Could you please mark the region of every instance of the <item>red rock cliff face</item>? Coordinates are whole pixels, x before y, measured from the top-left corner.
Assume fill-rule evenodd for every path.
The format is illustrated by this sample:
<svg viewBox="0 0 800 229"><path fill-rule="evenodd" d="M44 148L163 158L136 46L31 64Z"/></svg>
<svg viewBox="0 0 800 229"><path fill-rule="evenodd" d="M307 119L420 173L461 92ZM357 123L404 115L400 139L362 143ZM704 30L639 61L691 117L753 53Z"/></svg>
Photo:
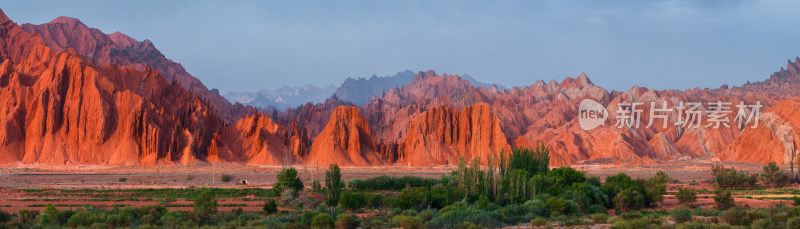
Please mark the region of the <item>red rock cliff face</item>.
<svg viewBox="0 0 800 229"><path fill-rule="evenodd" d="M138 70L142 70L148 66L158 71L169 82L174 81L189 91L198 93L200 97L204 98L218 110L225 120L232 121L244 116L250 110L245 107L232 105L218 94L212 92L198 79L189 74L180 64L166 58L149 40L139 41L119 32L106 34L97 29L88 27L77 19L63 16L41 25L23 24L21 28L31 34L38 34L42 41L56 53L68 48L76 49L77 53L98 65L113 64L131 66Z"/></svg>
<svg viewBox="0 0 800 229"><path fill-rule="evenodd" d="M761 113L759 119L759 125L755 128L744 128L741 134L717 157L721 160L728 161L739 161L763 163L775 162L779 164L786 164L798 160L797 149L800 142L800 137L797 132L800 131L800 99L796 98L790 98L782 101L771 108L766 112Z"/></svg>
<svg viewBox="0 0 800 229"><path fill-rule="evenodd" d="M416 166L427 166L449 164L457 164L461 157L468 161L478 157L484 164L490 156L497 158L501 153L508 154L512 149L507 142L505 134L501 130L499 119L493 115L490 106L486 104L479 104L466 108L460 113L449 106L440 106L416 116L411 122L397 163L401 165Z"/></svg>
<svg viewBox="0 0 800 229"><path fill-rule="evenodd" d="M0 163L12 163L16 162L58 165L91 164L132 165L146 165L181 163L187 164L200 161L240 162L265 165L279 165L293 159L288 147L288 135L283 129L259 112L242 119L233 126L226 126L208 103L177 85L168 83L154 70L147 68L143 71L114 65L96 66L79 56L74 50L68 49L56 55L47 47L37 46L22 63L15 66L8 59L0 65L0 122Z"/></svg>
<svg viewBox="0 0 800 229"><path fill-rule="evenodd" d="M169 163L176 162L190 163L197 158L205 158L214 134L221 126L221 122L207 105L178 86L169 84L153 70L147 68L143 71L114 65L96 66L84 59L72 49L56 54L43 46L36 46L25 60L13 67L9 59L3 63L2 81L6 82L0 90L1 102L8 106L1 112L3 125L0 130L4 150L3 163L15 162L53 164L74 164L151 165L161 161Z"/></svg>
<svg viewBox="0 0 800 229"><path fill-rule="evenodd" d="M90 164L133 165L148 165L210 161L243 162L257 164L281 164L286 146L287 133L269 119L257 113L233 125L228 125L207 100L188 91L175 82L171 83L161 76L158 71L146 66L140 68L113 64L97 65L70 47L58 53L43 45L40 36L27 33L0 13L1 26L0 31L0 53L4 59L0 67L0 125L0 163L33 163L57 165Z"/></svg>
<svg viewBox="0 0 800 229"><path fill-rule="evenodd" d="M287 132L283 129L271 119L260 113L256 112L241 119L235 124L235 128L230 128L226 136L233 139L227 139L227 149L221 149L222 153L227 151L227 160L245 162L249 164L266 165L281 165L286 164L299 163L300 158L295 156L288 145L289 139Z"/></svg>
<svg viewBox="0 0 800 229"><path fill-rule="evenodd" d="M320 134L314 139L309 155L304 159L306 165L314 165L325 166L331 164L338 164L342 166L365 166L382 165L386 161L377 153L375 143L373 139L373 133L366 120L361 116L357 107L340 106L334 110L327 124Z"/></svg>

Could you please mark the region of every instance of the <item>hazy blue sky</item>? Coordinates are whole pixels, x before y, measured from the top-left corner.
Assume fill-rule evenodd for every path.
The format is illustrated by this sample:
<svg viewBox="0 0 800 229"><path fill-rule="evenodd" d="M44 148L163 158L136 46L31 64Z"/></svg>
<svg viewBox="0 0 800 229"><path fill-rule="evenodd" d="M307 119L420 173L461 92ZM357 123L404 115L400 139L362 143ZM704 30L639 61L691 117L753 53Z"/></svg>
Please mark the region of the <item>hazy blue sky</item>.
<svg viewBox="0 0 800 229"><path fill-rule="evenodd" d="M537 80L563 79L586 72L594 82L609 89L626 90L635 84L658 89L683 89L697 87L717 87L722 84L739 85L747 81L761 81L800 54L800 1L413 1L239 1L235 2L197 1L37 1L3 2L0 6L15 22L41 24L63 15L78 18L86 24L108 33L120 31L138 40L150 39L167 57L183 64L189 72L200 79L211 89L249 91L307 84L340 84L345 78L392 74L407 69L415 71L432 69L440 73L467 73L481 81L498 83L508 86L531 84Z"/></svg>

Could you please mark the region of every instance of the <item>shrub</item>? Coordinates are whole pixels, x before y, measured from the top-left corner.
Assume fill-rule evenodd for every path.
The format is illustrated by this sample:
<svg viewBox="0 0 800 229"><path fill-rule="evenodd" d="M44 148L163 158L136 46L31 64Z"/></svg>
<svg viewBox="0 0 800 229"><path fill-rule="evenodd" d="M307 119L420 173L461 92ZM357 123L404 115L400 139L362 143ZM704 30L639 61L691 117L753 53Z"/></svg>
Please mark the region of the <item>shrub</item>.
<svg viewBox="0 0 800 229"><path fill-rule="evenodd" d="M609 199L607 194L600 188L591 184L585 183L578 184L574 185L569 189L573 189L581 194L569 198L579 203L581 207L585 209L593 205L609 206ZM563 192L561 196L564 196Z"/></svg>
<svg viewBox="0 0 800 229"><path fill-rule="evenodd" d="M765 186L776 187L782 187L789 183L790 177L788 174L781 172L779 167L777 166L775 162L770 162L768 165L763 167L764 173L761 174L761 180Z"/></svg>
<svg viewBox="0 0 800 229"><path fill-rule="evenodd" d="M604 214L608 215L607 209L604 207L600 205L592 205L588 208L587 212L590 214L598 214L596 213Z"/></svg>
<svg viewBox="0 0 800 229"><path fill-rule="evenodd" d="M760 210L749 210L745 208L741 207L735 207L725 211L722 215L721 219L731 225L738 226L750 226L753 221L767 217L767 213Z"/></svg>
<svg viewBox="0 0 800 229"><path fill-rule="evenodd" d="M751 174L741 173L737 171L734 167L729 168L725 168L721 165L717 166L712 166L712 173L715 178L715 181L720 188L754 188L759 177L755 174Z"/></svg>
<svg viewBox="0 0 800 229"><path fill-rule="evenodd" d="M0 223L8 222L8 221L12 219L12 215L11 214L4 211L0 210Z"/></svg>
<svg viewBox="0 0 800 229"><path fill-rule="evenodd" d="M209 220L213 218L218 212L217 207L218 205L211 190L207 188L201 188L198 193L198 197L194 200L193 207L193 214L203 219Z"/></svg>
<svg viewBox="0 0 800 229"><path fill-rule="evenodd" d="M133 217L130 213L126 214L126 212L121 212L118 214L107 215L105 222L110 228L126 227L128 227L132 224L133 218Z"/></svg>
<svg viewBox="0 0 800 229"><path fill-rule="evenodd" d="M696 208L693 214L697 216L715 217L719 216L722 211L720 211L717 209L713 209L709 208L709 209L700 208Z"/></svg>
<svg viewBox="0 0 800 229"><path fill-rule="evenodd" d="M221 176L221 180L224 182L229 182L234 178L230 175L228 174L222 174Z"/></svg>
<svg viewBox="0 0 800 229"><path fill-rule="evenodd" d="M142 216L140 220L143 226L144 225L154 226L158 225L158 219L153 215L148 214L143 216Z"/></svg>
<svg viewBox="0 0 800 229"><path fill-rule="evenodd" d="M668 183L673 180L663 171L661 170L658 171L657 171L654 177L660 182L664 183Z"/></svg>
<svg viewBox="0 0 800 229"><path fill-rule="evenodd" d="M671 211L670 210L670 214L677 223L684 223L692 220L693 214L692 209L691 209L687 207L678 207L680 208L676 208Z"/></svg>
<svg viewBox="0 0 800 229"><path fill-rule="evenodd" d="M418 214L417 216L423 224L424 223L429 221L432 219L437 216L437 211L432 209L426 209Z"/></svg>
<svg viewBox="0 0 800 229"><path fill-rule="evenodd" d="M652 216L648 217L642 217L630 219L615 220L613 228L624 229L652 228L658 228L661 222L658 216Z"/></svg>
<svg viewBox="0 0 800 229"><path fill-rule="evenodd" d="M636 219L643 218L644 216L641 212L635 211L630 211L628 212L624 212L619 214L618 217L619 217L625 220Z"/></svg>
<svg viewBox="0 0 800 229"><path fill-rule="evenodd" d="M398 226L405 229L418 229L422 228L422 224L416 219L414 217L403 215L399 215L392 218L392 224L396 226Z"/></svg>
<svg viewBox="0 0 800 229"><path fill-rule="evenodd" d="M267 214L272 214L277 212L278 210L276 201L273 199L268 199L265 203L263 207L263 211Z"/></svg>
<svg viewBox="0 0 800 229"><path fill-rule="evenodd" d="M319 229L334 228L334 220L332 216L326 213L322 213L315 216L314 216L310 224L311 228L315 229Z"/></svg>
<svg viewBox="0 0 800 229"><path fill-rule="evenodd" d="M623 173L620 173L614 176L610 176L606 178L606 185L599 188L611 198L612 206L619 211L624 211L640 209L643 207L649 206L661 201L666 190L666 185L660 182L655 178L650 178L646 180L640 179L633 180L627 175Z"/></svg>
<svg viewBox="0 0 800 229"><path fill-rule="evenodd" d="M60 224L65 224L69 221L68 220L75 212L71 210L60 210L62 211L58 211L57 215L56 219L57 218ZM3 212L0 212L1 215L2 213ZM0 222L2 221L1 219Z"/></svg>
<svg viewBox="0 0 800 229"><path fill-rule="evenodd" d="M800 228L800 217L793 217L789 219L788 219L787 223L787 227L785 228Z"/></svg>
<svg viewBox="0 0 800 229"><path fill-rule="evenodd" d="M451 205L441 209L439 212L439 216L435 217L425 225L428 227L433 228L449 228L456 227L463 224L465 222L467 222L484 227L494 228L503 226L503 221L506 220L509 222L522 219L522 214L518 213L525 210L523 209L525 208L519 207L506 206L505 208L492 211L483 210L472 206L467 207L459 201Z"/></svg>
<svg viewBox="0 0 800 229"><path fill-rule="evenodd" d="M341 195L339 202L344 208L355 211L361 208L365 205L365 195L362 193L355 193L349 190L345 190Z"/></svg>
<svg viewBox="0 0 800 229"><path fill-rule="evenodd" d="M550 221L555 221L566 227L572 227L574 226L586 224L585 220L583 218L571 217L564 215L560 215L555 217Z"/></svg>
<svg viewBox="0 0 800 229"><path fill-rule="evenodd" d="M186 179L190 181L194 179L194 176L190 175L189 176L188 174Z"/></svg>
<svg viewBox="0 0 800 229"><path fill-rule="evenodd" d="M473 224L469 222L467 222L463 223L460 227L459 225L459 228L472 229L482 229L483 227Z"/></svg>
<svg viewBox="0 0 800 229"><path fill-rule="evenodd" d="M643 180L639 180L642 193L644 197L644 204L647 206L653 206L657 203L662 202L664 198L664 194L666 194L666 182L662 180L667 178L657 177L653 177Z"/></svg>
<svg viewBox="0 0 800 229"><path fill-rule="evenodd" d="M55 217L58 212L58 210L56 210L56 206L50 203L48 203L47 206L44 207L44 211L42 215L46 215Z"/></svg>
<svg viewBox="0 0 800 229"><path fill-rule="evenodd" d="M714 200L717 206L717 208L723 210L728 209L735 206L735 202L734 199L731 194L731 191L727 191L719 189L715 191L715 193Z"/></svg>
<svg viewBox="0 0 800 229"><path fill-rule="evenodd" d="M365 207L374 208L379 208L383 206L384 202L384 200L383 195L379 194L369 193L365 193Z"/></svg>
<svg viewBox="0 0 800 229"><path fill-rule="evenodd" d="M39 227L46 227L49 225L54 225L56 222L55 215L54 215L43 214L38 216L38 223Z"/></svg>
<svg viewBox="0 0 800 229"><path fill-rule="evenodd" d="M127 181L127 178L123 177L121 177L117 180L120 182L124 182Z"/></svg>
<svg viewBox="0 0 800 229"><path fill-rule="evenodd" d="M280 192L280 198L281 202L285 205L294 205L295 197L297 195L293 189L289 188L282 189L284 190Z"/></svg>
<svg viewBox="0 0 800 229"><path fill-rule="evenodd" d="M524 202L523 206L527 211L530 214L541 217L547 215L545 215L546 211L546 205L543 201L537 199L531 200Z"/></svg>
<svg viewBox="0 0 800 229"><path fill-rule="evenodd" d="M591 219L593 223L599 224L606 223L608 219L608 215L607 214L599 213L589 214L589 219Z"/></svg>
<svg viewBox="0 0 800 229"><path fill-rule="evenodd" d="M564 200L560 198L556 197L551 197L547 199L545 203L548 214L552 216L557 215L564 214L566 209L566 204Z"/></svg>
<svg viewBox="0 0 800 229"><path fill-rule="evenodd" d="M363 228L369 229L388 228L385 217L381 216L372 216L374 217L365 218L363 224Z"/></svg>
<svg viewBox="0 0 800 229"><path fill-rule="evenodd" d="M800 197L794 196L792 198L792 202L794 206L800 206Z"/></svg>
<svg viewBox="0 0 800 229"><path fill-rule="evenodd" d="M559 195L567 188L577 183L581 183L586 181L585 175L581 172L574 169L570 167L559 167L561 168L556 168L547 172L546 175L553 179L553 184L548 186L544 191L551 195L555 196Z"/></svg>
<svg viewBox="0 0 800 229"><path fill-rule="evenodd" d="M340 228L353 229L358 228L360 224L360 222L357 217L356 217L351 214L344 213L337 216L337 219L335 223L336 228Z"/></svg>
<svg viewBox="0 0 800 229"><path fill-rule="evenodd" d="M167 228L175 228L180 226L189 221L187 216L186 213L178 211L167 211L161 218L161 220Z"/></svg>
<svg viewBox="0 0 800 229"><path fill-rule="evenodd" d="M679 201L680 204L687 204L691 205L692 203L696 202L697 198L697 191L691 188L685 187L679 187L679 189L675 196Z"/></svg>
<svg viewBox="0 0 800 229"><path fill-rule="evenodd" d="M776 224L775 226L777 227L771 227L773 224L770 219L766 218L767 219L760 219L754 220L751 224L751 228L759 229L778 228Z"/></svg>
<svg viewBox="0 0 800 229"><path fill-rule="evenodd" d="M382 176L373 177L362 180L357 178L349 181L347 184L351 189L372 190L401 190L407 187L417 187L432 186L440 182L438 179L409 176L397 177L391 177L387 175L380 175Z"/></svg>
<svg viewBox="0 0 800 229"><path fill-rule="evenodd" d="M475 203L475 205L479 208L486 210L488 207L490 202L488 197L485 195L480 195L479 199Z"/></svg>
<svg viewBox="0 0 800 229"><path fill-rule="evenodd" d="M339 166L336 164L332 164L326 172L325 181L327 189L326 192L325 201L328 206L335 206L339 203L341 192L341 175Z"/></svg>
<svg viewBox="0 0 800 229"><path fill-rule="evenodd" d="M393 200L394 207L402 209L407 209L423 207L422 206L426 197L426 188L422 188L410 189L406 189L402 191L400 195L396 196Z"/></svg>
<svg viewBox="0 0 800 229"><path fill-rule="evenodd" d="M283 188L289 188L293 190L295 195L300 193L298 192L304 188L303 183L297 175L297 170L293 168L287 168L282 170L278 173L277 178L278 181L276 183L272 188L276 190L280 190Z"/></svg>
<svg viewBox="0 0 800 229"><path fill-rule="evenodd" d="M619 212L623 212L642 208L644 205L644 198L639 191L633 188L629 188L620 192L615 196L613 200L614 208Z"/></svg>
<svg viewBox="0 0 800 229"><path fill-rule="evenodd" d="M73 227L77 227L82 226L86 227L90 226L101 219L97 216L93 216L90 212L86 211L80 211L68 218L68 226Z"/></svg>
<svg viewBox="0 0 800 229"><path fill-rule="evenodd" d="M530 221L530 225L533 226L543 226L547 224L547 220L545 218L541 217L536 217L538 218L535 218Z"/></svg>

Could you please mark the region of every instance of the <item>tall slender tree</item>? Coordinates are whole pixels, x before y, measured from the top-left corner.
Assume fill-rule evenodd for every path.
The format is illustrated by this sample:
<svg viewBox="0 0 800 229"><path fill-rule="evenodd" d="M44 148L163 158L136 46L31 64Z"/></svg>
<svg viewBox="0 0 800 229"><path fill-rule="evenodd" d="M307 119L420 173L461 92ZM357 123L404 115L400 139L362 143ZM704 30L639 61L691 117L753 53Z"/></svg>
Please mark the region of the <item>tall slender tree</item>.
<svg viewBox="0 0 800 229"><path fill-rule="evenodd" d="M336 164L331 164L326 172L325 182L326 186L326 196L325 201L328 207L333 208L338 204L341 194L342 185L341 178L340 167Z"/></svg>

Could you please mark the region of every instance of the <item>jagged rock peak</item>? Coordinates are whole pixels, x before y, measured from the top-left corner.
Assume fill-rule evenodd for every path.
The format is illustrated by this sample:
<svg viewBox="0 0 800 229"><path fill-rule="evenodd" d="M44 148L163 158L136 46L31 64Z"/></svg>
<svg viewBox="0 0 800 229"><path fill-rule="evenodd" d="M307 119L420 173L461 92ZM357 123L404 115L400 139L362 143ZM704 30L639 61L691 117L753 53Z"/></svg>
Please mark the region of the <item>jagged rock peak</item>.
<svg viewBox="0 0 800 229"><path fill-rule="evenodd" d="M577 78L577 79L581 84L586 85L593 85L592 81L590 80L586 74L587 73L582 72Z"/></svg>
<svg viewBox="0 0 800 229"><path fill-rule="evenodd" d="M800 70L800 57L796 57L795 63L788 59L787 70L791 72L798 73L798 70Z"/></svg>
<svg viewBox="0 0 800 229"><path fill-rule="evenodd" d="M429 71L421 72L423 71L418 72L414 79L414 81L420 80L423 79L437 76L434 70L427 70Z"/></svg>

